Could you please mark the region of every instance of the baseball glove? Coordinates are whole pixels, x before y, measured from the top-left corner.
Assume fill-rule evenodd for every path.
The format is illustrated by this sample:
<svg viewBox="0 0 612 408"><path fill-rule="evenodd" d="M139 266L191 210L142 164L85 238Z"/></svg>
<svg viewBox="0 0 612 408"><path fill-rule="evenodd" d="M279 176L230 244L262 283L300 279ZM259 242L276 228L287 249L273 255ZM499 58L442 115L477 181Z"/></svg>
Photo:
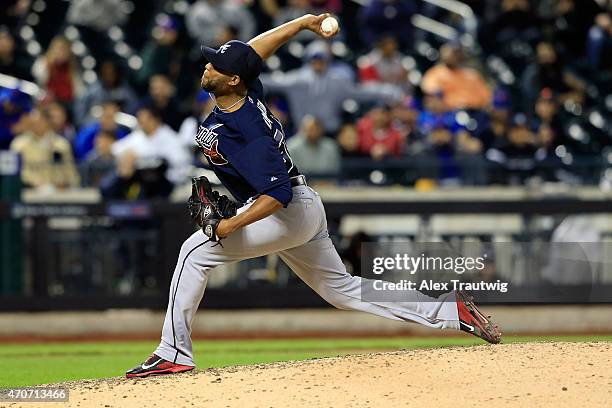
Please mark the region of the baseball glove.
<svg viewBox="0 0 612 408"><path fill-rule="evenodd" d="M201 176L192 178L192 194L188 201L188 205L191 217L203 231L206 236L212 241L219 242L220 238L216 235L216 230L219 223L223 218L230 218L236 215L237 207L236 203L232 201L225 195L221 195L216 191L213 190L209 181L205 176Z"/></svg>

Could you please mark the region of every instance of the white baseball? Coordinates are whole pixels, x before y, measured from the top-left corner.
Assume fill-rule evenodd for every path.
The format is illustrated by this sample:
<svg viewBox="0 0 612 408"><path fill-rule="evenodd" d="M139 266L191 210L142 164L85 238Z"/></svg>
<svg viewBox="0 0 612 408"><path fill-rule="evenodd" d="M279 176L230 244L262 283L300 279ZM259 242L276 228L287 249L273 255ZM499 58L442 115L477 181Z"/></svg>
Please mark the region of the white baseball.
<svg viewBox="0 0 612 408"><path fill-rule="evenodd" d="M333 17L327 17L322 21L321 26L321 30L326 34L331 34L335 33L338 29L339 25L338 26L338 21Z"/></svg>

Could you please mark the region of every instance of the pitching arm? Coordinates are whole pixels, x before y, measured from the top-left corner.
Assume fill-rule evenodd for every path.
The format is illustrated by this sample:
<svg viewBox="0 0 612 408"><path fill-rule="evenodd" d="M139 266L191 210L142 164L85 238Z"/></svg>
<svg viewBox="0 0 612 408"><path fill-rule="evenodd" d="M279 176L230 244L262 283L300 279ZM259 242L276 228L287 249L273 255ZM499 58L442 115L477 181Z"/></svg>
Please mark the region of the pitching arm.
<svg viewBox="0 0 612 408"><path fill-rule="evenodd" d="M331 14L325 13L317 16L309 14L303 16L276 27L257 36L250 40L248 44L252 46L262 59L267 59L276 52L276 50L287 42L302 30L310 30L324 38L329 38L338 33L324 33L321 29L321 22Z"/></svg>

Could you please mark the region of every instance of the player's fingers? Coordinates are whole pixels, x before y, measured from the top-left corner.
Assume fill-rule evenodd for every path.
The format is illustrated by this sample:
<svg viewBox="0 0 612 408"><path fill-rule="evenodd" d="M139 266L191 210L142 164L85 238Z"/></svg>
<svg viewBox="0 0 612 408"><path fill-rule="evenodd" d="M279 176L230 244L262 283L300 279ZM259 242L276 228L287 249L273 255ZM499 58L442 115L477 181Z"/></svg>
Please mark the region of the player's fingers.
<svg viewBox="0 0 612 408"><path fill-rule="evenodd" d="M320 26L324 19L332 15L328 13L324 13L319 15L318 15L315 20L315 23L319 31L323 31L320 28Z"/></svg>

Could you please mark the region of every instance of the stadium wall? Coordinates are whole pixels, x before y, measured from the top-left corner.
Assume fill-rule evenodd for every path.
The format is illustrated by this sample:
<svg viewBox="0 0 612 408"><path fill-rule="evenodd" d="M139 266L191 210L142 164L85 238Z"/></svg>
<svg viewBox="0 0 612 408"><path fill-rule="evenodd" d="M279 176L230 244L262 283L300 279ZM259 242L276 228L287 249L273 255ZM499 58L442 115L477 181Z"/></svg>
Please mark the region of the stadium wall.
<svg viewBox="0 0 612 408"><path fill-rule="evenodd" d="M439 333L428 329L423 326L385 319L357 312L328 309L274 310L265 309L261 310L203 310L198 313L194 325L194 337L205 338L240 338L324 336L385 336L408 335L426 336ZM80 339L85 340L108 339L149 339L158 337L164 316L162 312L146 310L109 310L102 312L70 312L6 313L0 314L0 341L31 341L45 339ZM612 334L612 305L559 306L492 306L483 308L485 312L492 314L506 334Z"/></svg>

